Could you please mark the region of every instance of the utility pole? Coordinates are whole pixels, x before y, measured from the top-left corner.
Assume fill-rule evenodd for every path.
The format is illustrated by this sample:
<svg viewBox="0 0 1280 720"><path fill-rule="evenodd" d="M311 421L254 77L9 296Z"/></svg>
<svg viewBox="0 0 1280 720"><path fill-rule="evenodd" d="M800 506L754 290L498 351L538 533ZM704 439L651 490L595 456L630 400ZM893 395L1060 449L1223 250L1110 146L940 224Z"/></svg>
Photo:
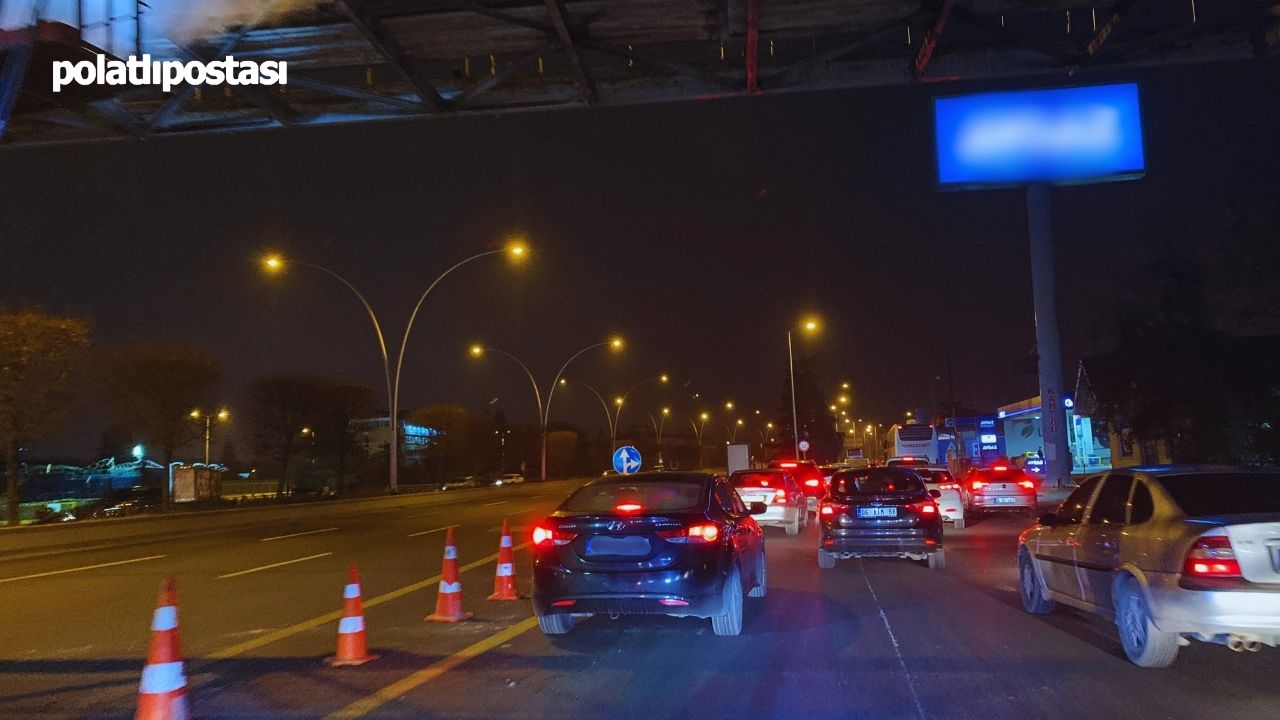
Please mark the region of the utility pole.
<svg viewBox="0 0 1280 720"><path fill-rule="evenodd" d="M1062 486L1070 480L1070 453L1067 439L1065 410L1062 401L1062 362L1056 303L1056 289L1050 194L1050 187L1044 184L1032 184L1027 187L1027 218L1031 265L1043 436L1046 480Z"/></svg>

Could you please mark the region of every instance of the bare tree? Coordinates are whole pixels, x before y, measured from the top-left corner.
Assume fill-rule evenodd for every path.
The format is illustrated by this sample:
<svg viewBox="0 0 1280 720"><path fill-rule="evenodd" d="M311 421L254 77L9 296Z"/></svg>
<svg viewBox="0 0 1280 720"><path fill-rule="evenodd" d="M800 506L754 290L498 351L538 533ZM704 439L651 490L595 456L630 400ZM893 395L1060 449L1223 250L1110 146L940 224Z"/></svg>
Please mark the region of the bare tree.
<svg viewBox="0 0 1280 720"><path fill-rule="evenodd" d="M57 431L66 420L77 396L78 383L89 345L89 330L84 320L33 312L0 315L0 442L3 442L6 476L7 518L9 524L18 525L21 501L18 453L23 444L42 439Z"/></svg>

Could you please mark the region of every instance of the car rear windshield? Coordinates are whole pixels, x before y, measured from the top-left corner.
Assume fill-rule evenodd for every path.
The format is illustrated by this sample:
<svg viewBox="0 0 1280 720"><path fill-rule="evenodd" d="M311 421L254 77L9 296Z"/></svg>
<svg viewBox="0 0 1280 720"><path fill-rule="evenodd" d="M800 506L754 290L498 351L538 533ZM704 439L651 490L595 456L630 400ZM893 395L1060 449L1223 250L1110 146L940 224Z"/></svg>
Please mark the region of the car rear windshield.
<svg viewBox="0 0 1280 720"><path fill-rule="evenodd" d="M705 509L707 502L707 485L705 481L653 481L649 482L609 482L586 485L575 492L562 504L561 509L569 512L613 513L619 504L638 504L642 513L664 513L693 512Z"/></svg>
<svg viewBox="0 0 1280 720"><path fill-rule="evenodd" d="M831 493L841 495L867 495L901 493L918 493L924 490L923 482L914 473L870 470L872 471L848 471L837 474L832 478Z"/></svg>
<svg viewBox="0 0 1280 720"><path fill-rule="evenodd" d="M1201 473L1160 477L1159 482L1183 512L1190 517L1253 513L1280 513L1280 474L1268 473Z"/></svg>
<svg viewBox="0 0 1280 720"><path fill-rule="evenodd" d="M1010 467L1005 470L984 469L978 470L975 474L976 478L989 483L1012 482L1017 482L1025 478L1025 474L1023 470L1014 467Z"/></svg>
<svg viewBox="0 0 1280 720"><path fill-rule="evenodd" d="M734 488L782 487L784 484L783 476L779 473L735 473L730 478L730 482Z"/></svg>
<svg viewBox="0 0 1280 720"><path fill-rule="evenodd" d="M922 470L918 471L928 475L926 481L930 483L947 483L952 482L953 479L949 471L941 470Z"/></svg>

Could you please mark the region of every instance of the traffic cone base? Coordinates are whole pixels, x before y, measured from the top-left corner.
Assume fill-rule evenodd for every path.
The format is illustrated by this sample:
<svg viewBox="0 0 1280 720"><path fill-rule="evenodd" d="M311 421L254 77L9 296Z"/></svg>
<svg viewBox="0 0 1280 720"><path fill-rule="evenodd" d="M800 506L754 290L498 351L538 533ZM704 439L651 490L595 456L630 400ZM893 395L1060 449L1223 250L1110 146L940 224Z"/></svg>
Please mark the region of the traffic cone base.
<svg viewBox="0 0 1280 720"><path fill-rule="evenodd" d="M447 531L442 572L439 587L435 612L423 620L435 622L458 622L471 618L473 614L462 610L462 588L458 571L457 548L455 544L453 527L451 525Z"/></svg>
<svg viewBox="0 0 1280 720"><path fill-rule="evenodd" d="M376 659L377 655L369 654L367 650L365 626L362 612L361 589L358 571L355 565L349 567L349 579L343 590L343 614L339 621L336 654L324 660L329 667L359 666Z"/></svg>
<svg viewBox="0 0 1280 720"><path fill-rule="evenodd" d="M504 601L519 600L520 596L515 586L513 547L507 519L504 518L501 534L500 545L495 575L494 592L487 599L493 601Z"/></svg>

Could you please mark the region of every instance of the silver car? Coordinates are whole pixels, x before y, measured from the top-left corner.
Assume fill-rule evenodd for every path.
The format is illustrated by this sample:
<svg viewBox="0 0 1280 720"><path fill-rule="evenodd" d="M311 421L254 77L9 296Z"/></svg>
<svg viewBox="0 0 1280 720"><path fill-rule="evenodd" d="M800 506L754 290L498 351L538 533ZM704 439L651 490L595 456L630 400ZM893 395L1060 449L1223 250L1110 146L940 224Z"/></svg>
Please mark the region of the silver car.
<svg viewBox="0 0 1280 720"><path fill-rule="evenodd" d="M1227 645L1231 650L1257 652L1263 645L1280 646L1280 471L1214 466L1172 466L1116 470L1085 480L1058 509L1020 535L1018 555L1021 595L1026 611L1036 614L1050 613L1058 602L1114 619L1128 659L1141 667L1166 667L1173 663L1180 648L1194 640Z"/></svg>
<svg viewBox="0 0 1280 720"><path fill-rule="evenodd" d="M795 535L807 526L808 515L805 499L799 485L790 473L782 470L763 469L735 471L730 477L730 483L748 507L755 502L762 502L767 508L765 512L754 516L758 525L770 525L783 527L788 535Z"/></svg>

